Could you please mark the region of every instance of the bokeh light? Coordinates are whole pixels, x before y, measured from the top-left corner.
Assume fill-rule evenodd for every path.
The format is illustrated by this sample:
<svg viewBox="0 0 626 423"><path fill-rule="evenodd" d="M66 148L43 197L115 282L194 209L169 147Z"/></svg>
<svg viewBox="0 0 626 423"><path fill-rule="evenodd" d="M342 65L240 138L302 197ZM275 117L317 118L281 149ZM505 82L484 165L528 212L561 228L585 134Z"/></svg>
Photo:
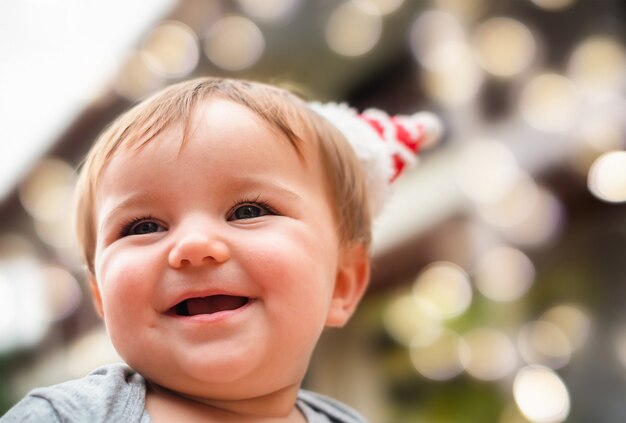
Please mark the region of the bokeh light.
<svg viewBox="0 0 626 423"><path fill-rule="evenodd" d="M36 257L21 251L0 255L0 306L0 352L10 351L14 349L31 347L39 343L49 328L45 317L45 300L41 286L41 270L39 261ZM0 251L8 251L3 246ZM1 241L5 242L9 239L5 238Z"/></svg>
<svg viewBox="0 0 626 423"><path fill-rule="evenodd" d="M568 73L572 80L587 94L601 93L607 91L613 91L618 92L626 86L626 53L622 44L612 37L605 35L594 35L582 41L576 48L569 59L568 68Z"/></svg>
<svg viewBox="0 0 626 423"><path fill-rule="evenodd" d="M489 299L500 302L508 302L516 300L522 297L528 290L534 282L535 274L535 269L533 263L525 254L518 250L510 247L502 246L493 249L485 253L480 259L477 266L474 277L474 281L478 290Z"/></svg>
<svg viewBox="0 0 626 423"><path fill-rule="evenodd" d="M236 71L242 70L250 67L256 63L265 51L265 39L263 34L257 25L249 19L239 16L227 16L222 18L213 24L207 33L204 42L204 51L209 60L217 66L225 70Z"/></svg>
<svg viewBox="0 0 626 423"><path fill-rule="evenodd" d="M45 301L47 306L45 312L47 320L53 321L57 321L65 318L75 311L80 304L82 297L82 292L76 278L66 270L57 266L47 266L42 269L42 286L44 293Z"/></svg>
<svg viewBox="0 0 626 423"><path fill-rule="evenodd" d="M516 225L527 220L537 206L539 199L539 189L532 177L526 173L519 171L513 183L505 193L499 198L495 202L478 204L478 212L485 222L498 227L504 227Z"/></svg>
<svg viewBox="0 0 626 423"><path fill-rule="evenodd" d="M513 392L516 403L520 410L531 422L542 423L552 423L563 422L568 417L570 409L570 397L566 386L557 374L550 369L542 366L533 365L520 369L515 378L513 388Z"/></svg>
<svg viewBox="0 0 626 423"><path fill-rule="evenodd" d="M425 68L421 77L424 89L429 97L447 107L458 107L466 104L476 96L484 80L484 76L474 57L467 43L464 30L458 20L451 14L439 11L428 11L421 14L413 23L410 34L410 43L413 54L419 64Z"/></svg>
<svg viewBox="0 0 626 423"><path fill-rule="evenodd" d="M147 97L165 84L165 80L164 76L157 73L149 64L151 59L147 53L141 50L130 52L118 71L117 75L113 82L113 87L114 91L123 97L131 101L138 101Z"/></svg>
<svg viewBox="0 0 626 423"><path fill-rule="evenodd" d="M15 273L17 269L16 263L32 260L35 254L35 247L29 239L21 235L12 233L0 235L0 353L15 347L18 342L16 331L17 322L20 318L20 301L16 284L16 277L22 276ZM32 271L32 267L27 267Z"/></svg>
<svg viewBox="0 0 626 423"><path fill-rule="evenodd" d="M573 349L568 337L561 329L554 324L546 321L537 320L526 324L519 330L518 347L521 356L527 364L540 364L554 369L561 368L569 362Z"/></svg>
<svg viewBox="0 0 626 423"><path fill-rule="evenodd" d="M565 225L565 207L559 199L546 189L542 187L538 187L536 202L528 214L521 220L516 223L505 226L501 226L498 228L500 232L505 238L511 242L521 246L536 247L548 245L552 244L558 239Z"/></svg>
<svg viewBox="0 0 626 423"><path fill-rule="evenodd" d="M412 295L400 295L390 301L384 310L383 321L385 328L391 337L397 342L408 347L412 342L415 345L427 345L431 343L441 334L442 328L441 321L426 313L417 305Z"/></svg>
<svg viewBox="0 0 626 423"><path fill-rule="evenodd" d="M573 351L582 347L589 337L592 326L589 312L580 306L572 304L559 304L547 310L541 315L540 320L551 323L560 329L566 336Z"/></svg>
<svg viewBox="0 0 626 423"><path fill-rule="evenodd" d="M410 35L410 43L414 56L423 67L433 72L442 72L450 69L458 65L461 57L467 49L463 28L454 16L440 11L428 11L421 14L412 25Z"/></svg>
<svg viewBox="0 0 626 423"><path fill-rule="evenodd" d="M352 57L364 55L373 49L380 39L382 32L382 19L380 13L377 8L372 5L368 6L367 4L350 1L339 5L332 13L326 24L325 33L327 43L331 49L336 53L345 56Z"/></svg>
<svg viewBox="0 0 626 423"><path fill-rule="evenodd" d="M181 11L172 17L182 22L190 27L196 35L204 34L211 25L218 19L233 8L230 2L226 3L219 0L188 0L184 2L184 6ZM262 0L258 1L262 4Z"/></svg>
<svg viewBox="0 0 626 423"><path fill-rule="evenodd" d="M464 365L465 369L470 375L479 380L490 381L501 379L512 373L517 365L517 354L512 341L503 333L497 330L489 328L478 328L472 330L464 335L464 339L468 349L467 360Z"/></svg>
<svg viewBox="0 0 626 423"><path fill-rule="evenodd" d="M188 75L195 69L198 64L200 54L196 35L191 28L181 22L175 21L166 21L155 27L144 40L141 47L148 64L155 73L167 78L178 78Z"/></svg>
<svg viewBox="0 0 626 423"><path fill-rule="evenodd" d="M475 99L484 81L484 74L476 62L468 47L464 47L463 49L452 53L458 59L457 63L453 66L441 71L426 71L422 74L421 81L424 90L430 98L443 106L453 109L466 105Z"/></svg>
<svg viewBox="0 0 626 423"><path fill-rule="evenodd" d="M468 351L464 341L458 334L450 330L446 329L431 343L427 345L416 344L411 346L410 351L411 360L416 370L423 376L429 379L440 381L452 379L463 371L464 367L463 363L468 361L467 357Z"/></svg>
<svg viewBox="0 0 626 423"><path fill-rule="evenodd" d="M301 5L302 0L237 0L243 12L252 17L261 21L272 23L276 23L289 21L295 14Z"/></svg>
<svg viewBox="0 0 626 423"><path fill-rule="evenodd" d="M355 0L355 3L361 7L367 10L371 10L373 8L382 15L387 15L395 12L404 4L405 0Z"/></svg>
<svg viewBox="0 0 626 423"><path fill-rule="evenodd" d="M72 209L74 188L76 177L76 173L68 163L56 158L50 157L43 159L19 187L18 191L20 200L23 206L34 219L34 227L37 234L43 241L54 247L61 248L72 248L75 244L72 227Z"/></svg>
<svg viewBox="0 0 626 423"><path fill-rule="evenodd" d="M562 11L571 7L575 4L577 0L532 0L533 3L543 9L551 11Z"/></svg>
<svg viewBox="0 0 626 423"><path fill-rule="evenodd" d="M529 125L541 131L552 133L564 132L572 128L577 121L581 110L581 100L575 85L568 79L561 75L549 73L535 77L523 89L520 100L520 112Z"/></svg>
<svg viewBox="0 0 626 423"><path fill-rule="evenodd" d="M482 140L468 143L463 147L456 161L456 167L457 183L464 194L477 203L493 203L504 196L509 190L519 176L519 170L515 158L510 150L500 142L489 140Z"/></svg>
<svg viewBox="0 0 626 423"><path fill-rule="evenodd" d="M65 217L60 220L55 222L37 221L34 222L34 228L36 233L40 239L50 246L59 249L64 249L69 250L67 256L67 257L76 256L72 250L76 246L76 242L74 234L73 222L71 213L68 213Z"/></svg>
<svg viewBox="0 0 626 423"><path fill-rule="evenodd" d="M41 159L37 166L21 184L18 189L19 198L24 208L34 219L49 222L57 221L68 212L68 207L72 202L72 194L76 175L72 167L64 161L53 157Z"/></svg>
<svg viewBox="0 0 626 423"><path fill-rule="evenodd" d="M594 196L604 201L614 203L626 202L626 151L607 152L599 157L592 165L588 175L588 185L589 189Z"/></svg>
<svg viewBox="0 0 626 423"><path fill-rule="evenodd" d="M436 262L426 267L418 276L413 286L413 292L414 298L417 304L424 312L437 318L444 319L452 318L464 313L471 304L472 296L472 292L469 277L465 271L460 267L452 263L446 262Z"/></svg>
<svg viewBox="0 0 626 423"><path fill-rule="evenodd" d="M522 23L514 19L502 17L486 20L478 26L474 35L474 44L477 58L483 69L492 74L501 77L511 77L517 75L528 68L535 56L536 46L534 38L530 30Z"/></svg>

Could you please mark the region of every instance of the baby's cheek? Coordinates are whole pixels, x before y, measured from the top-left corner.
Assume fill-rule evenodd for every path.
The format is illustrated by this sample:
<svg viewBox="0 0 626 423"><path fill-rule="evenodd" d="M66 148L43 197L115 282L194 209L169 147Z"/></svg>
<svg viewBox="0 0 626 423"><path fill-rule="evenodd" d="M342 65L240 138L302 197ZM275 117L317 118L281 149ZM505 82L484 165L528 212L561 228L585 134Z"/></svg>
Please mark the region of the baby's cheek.
<svg viewBox="0 0 626 423"><path fill-rule="evenodd" d="M123 256L112 257L104 262L101 268L99 284L102 294L105 312L105 318L112 319L123 319L127 314L135 312L137 308L143 306L149 295L151 285L148 273L146 274L147 267L141 264L141 261L135 261L129 256ZM111 315L107 316L107 309Z"/></svg>
<svg viewBox="0 0 626 423"><path fill-rule="evenodd" d="M131 265L130 260L120 260L114 259L108 262L102 273L101 289L103 292L104 320L107 331L115 348L122 358L128 361L132 361L133 356L138 350L145 349L144 342L145 331L141 331L143 327L149 326L149 312L151 305L150 299L151 295L150 284L143 266Z"/></svg>
<svg viewBox="0 0 626 423"><path fill-rule="evenodd" d="M336 272L337 254L332 244L319 241L319 237L310 231L300 230L283 231L276 231L263 237L263 241L253 248L255 258L247 263L256 267L256 269L248 269L249 274L253 274L265 293L266 301L283 301L283 308L292 306L302 313L306 313L306 309L311 308L318 312L323 308L331 292Z"/></svg>

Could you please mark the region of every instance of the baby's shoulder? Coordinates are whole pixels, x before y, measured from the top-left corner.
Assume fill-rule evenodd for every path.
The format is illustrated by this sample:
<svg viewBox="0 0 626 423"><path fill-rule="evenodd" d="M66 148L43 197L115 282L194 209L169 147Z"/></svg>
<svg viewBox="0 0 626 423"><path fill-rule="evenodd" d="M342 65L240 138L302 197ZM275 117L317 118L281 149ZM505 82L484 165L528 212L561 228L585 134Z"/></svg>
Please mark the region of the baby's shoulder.
<svg viewBox="0 0 626 423"><path fill-rule="evenodd" d="M308 423L367 423L366 419L352 408L334 399L311 391L301 390L298 395L298 406L305 416Z"/></svg>
<svg viewBox="0 0 626 423"><path fill-rule="evenodd" d="M127 366L120 363L103 366L99 368L82 378L43 388L38 388L33 390L4 416L0 419L1 423L24 422L87 422L92 423L118 421L139 422L143 419L145 399L145 383L143 378Z"/></svg>

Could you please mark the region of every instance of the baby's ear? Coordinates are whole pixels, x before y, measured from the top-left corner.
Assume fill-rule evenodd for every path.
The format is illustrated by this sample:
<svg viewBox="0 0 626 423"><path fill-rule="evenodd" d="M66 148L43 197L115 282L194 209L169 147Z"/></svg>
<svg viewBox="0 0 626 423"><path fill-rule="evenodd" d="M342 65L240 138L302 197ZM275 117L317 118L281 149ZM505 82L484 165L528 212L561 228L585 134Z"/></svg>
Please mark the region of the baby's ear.
<svg viewBox="0 0 626 423"><path fill-rule="evenodd" d="M92 295L92 299L97 313L102 318L104 317L103 312L103 307L101 294L98 285L97 281L94 274L90 270L88 273L88 280L90 287Z"/></svg>
<svg viewBox="0 0 626 423"><path fill-rule="evenodd" d="M353 313L364 293L368 283L370 274L370 260L367 250L364 245L358 243L342 247L337 271L335 285L330 307L325 325L332 327L341 327L345 325Z"/></svg>

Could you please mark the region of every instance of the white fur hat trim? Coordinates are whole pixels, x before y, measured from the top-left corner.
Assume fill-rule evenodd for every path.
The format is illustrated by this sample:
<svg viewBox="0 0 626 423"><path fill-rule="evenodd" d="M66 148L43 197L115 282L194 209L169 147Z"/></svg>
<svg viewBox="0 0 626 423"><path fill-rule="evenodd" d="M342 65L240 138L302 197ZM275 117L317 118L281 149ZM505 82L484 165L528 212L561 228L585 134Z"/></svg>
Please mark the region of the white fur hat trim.
<svg viewBox="0 0 626 423"><path fill-rule="evenodd" d="M370 214L374 217L380 213L391 190L389 182L394 173L394 168L391 155L396 151L391 150L390 143L383 142L380 136L372 126L358 116L357 111L344 103L323 103L314 102L309 104L311 109L332 123L344 136L353 148L363 168L368 188Z"/></svg>

